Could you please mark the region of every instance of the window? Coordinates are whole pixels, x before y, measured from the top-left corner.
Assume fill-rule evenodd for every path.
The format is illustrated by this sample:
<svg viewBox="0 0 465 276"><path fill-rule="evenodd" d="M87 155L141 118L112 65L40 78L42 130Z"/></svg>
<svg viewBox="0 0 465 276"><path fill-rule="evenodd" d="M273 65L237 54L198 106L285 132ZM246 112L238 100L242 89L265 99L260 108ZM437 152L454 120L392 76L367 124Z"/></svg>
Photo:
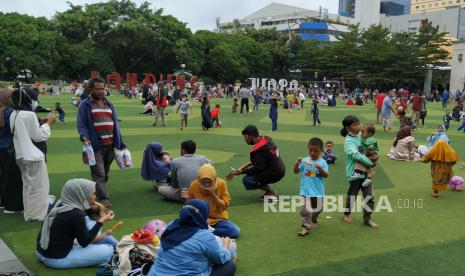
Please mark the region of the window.
<svg viewBox="0 0 465 276"><path fill-rule="evenodd" d="M456 3L460 3L460 0L456 0Z"/></svg>
<svg viewBox="0 0 465 276"><path fill-rule="evenodd" d="M429 4L428 7L432 7L432 4Z"/></svg>
<svg viewBox="0 0 465 276"><path fill-rule="evenodd" d="M418 9L421 7L417 5L415 8Z"/></svg>

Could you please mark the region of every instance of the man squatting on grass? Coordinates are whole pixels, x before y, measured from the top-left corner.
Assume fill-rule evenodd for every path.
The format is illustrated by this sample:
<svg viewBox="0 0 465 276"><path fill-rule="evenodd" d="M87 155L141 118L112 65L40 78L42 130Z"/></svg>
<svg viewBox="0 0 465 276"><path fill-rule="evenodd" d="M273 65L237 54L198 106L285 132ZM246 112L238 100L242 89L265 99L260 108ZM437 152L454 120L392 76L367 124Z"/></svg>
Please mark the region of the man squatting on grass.
<svg viewBox="0 0 465 276"><path fill-rule="evenodd" d="M270 199L276 200L277 192L271 188L269 184L275 183L281 180L285 174L285 166L281 158L277 147L269 136L260 136L257 127L253 125L249 125L241 131L246 143L249 145L253 145L252 151L250 153L250 162L238 169L235 169L227 175L227 178L230 182L236 175L245 174L243 178L243 184L247 190L251 190L260 189L266 192L258 198L263 201L266 195Z"/></svg>

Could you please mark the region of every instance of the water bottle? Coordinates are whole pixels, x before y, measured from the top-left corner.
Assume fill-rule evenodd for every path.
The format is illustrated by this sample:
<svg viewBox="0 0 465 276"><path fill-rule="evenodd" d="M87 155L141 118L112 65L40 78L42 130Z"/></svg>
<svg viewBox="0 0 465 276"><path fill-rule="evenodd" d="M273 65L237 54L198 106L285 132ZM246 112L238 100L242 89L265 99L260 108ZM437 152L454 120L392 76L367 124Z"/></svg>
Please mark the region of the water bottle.
<svg viewBox="0 0 465 276"><path fill-rule="evenodd" d="M89 166L93 166L97 163L96 162L93 149L91 145L89 144L85 144L84 146L87 157L88 164Z"/></svg>

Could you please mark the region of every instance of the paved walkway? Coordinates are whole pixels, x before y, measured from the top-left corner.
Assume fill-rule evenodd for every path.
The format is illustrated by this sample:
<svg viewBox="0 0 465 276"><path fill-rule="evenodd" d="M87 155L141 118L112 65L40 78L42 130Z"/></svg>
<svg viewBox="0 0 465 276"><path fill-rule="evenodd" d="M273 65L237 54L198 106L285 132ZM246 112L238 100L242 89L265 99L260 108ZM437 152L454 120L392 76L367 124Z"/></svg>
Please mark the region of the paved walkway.
<svg viewBox="0 0 465 276"><path fill-rule="evenodd" d="M5 243L1 238L0 240L0 276L4 273L14 272L18 273L19 272L27 271L27 269L18 259L11 250Z"/></svg>

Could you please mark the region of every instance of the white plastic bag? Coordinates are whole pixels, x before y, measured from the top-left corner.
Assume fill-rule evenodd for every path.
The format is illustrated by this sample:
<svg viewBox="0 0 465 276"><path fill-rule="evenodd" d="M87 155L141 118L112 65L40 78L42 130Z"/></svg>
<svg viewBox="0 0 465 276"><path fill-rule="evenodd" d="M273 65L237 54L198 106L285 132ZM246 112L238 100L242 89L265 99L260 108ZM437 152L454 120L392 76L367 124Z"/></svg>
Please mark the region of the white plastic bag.
<svg viewBox="0 0 465 276"><path fill-rule="evenodd" d="M84 164L88 164L89 166L93 166L97 163L96 162L93 149L91 145L89 144L84 144L83 149L83 162Z"/></svg>
<svg viewBox="0 0 465 276"><path fill-rule="evenodd" d="M115 147L115 159L118 166L121 169L131 168L133 165L132 158L130 153L128 149L126 148L122 150L116 149Z"/></svg>

